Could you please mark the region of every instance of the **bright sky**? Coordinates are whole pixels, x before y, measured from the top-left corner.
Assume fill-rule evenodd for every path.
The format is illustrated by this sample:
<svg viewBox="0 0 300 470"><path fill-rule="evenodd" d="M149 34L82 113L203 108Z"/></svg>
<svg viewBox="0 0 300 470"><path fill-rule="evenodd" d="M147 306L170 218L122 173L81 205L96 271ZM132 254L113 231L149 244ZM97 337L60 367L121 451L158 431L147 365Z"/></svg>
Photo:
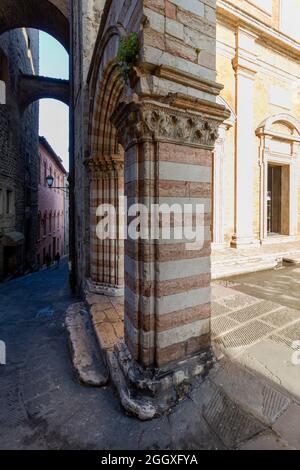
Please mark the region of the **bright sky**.
<svg viewBox="0 0 300 470"><path fill-rule="evenodd" d="M69 143L69 108L65 104L56 100L44 99L40 101L40 125L39 134L45 137L58 155L62 158L66 170L69 170L69 157L68 153ZM60 43L46 33L40 31L40 68L39 75L43 76L47 76L55 78L69 79L69 61L68 54Z"/></svg>

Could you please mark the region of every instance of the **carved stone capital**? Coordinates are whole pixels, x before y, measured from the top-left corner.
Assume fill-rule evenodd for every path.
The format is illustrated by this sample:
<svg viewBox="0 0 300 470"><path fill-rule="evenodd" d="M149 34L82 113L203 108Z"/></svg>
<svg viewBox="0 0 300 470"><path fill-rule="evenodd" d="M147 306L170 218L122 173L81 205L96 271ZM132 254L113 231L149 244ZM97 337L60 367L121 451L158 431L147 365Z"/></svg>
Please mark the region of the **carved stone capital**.
<svg viewBox="0 0 300 470"><path fill-rule="evenodd" d="M98 156L92 155L86 160L86 164L89 170L92 179L105 178L109 178L117 176L119 174L123 174L124 163L124 159L123 155L118 154L116 155L104 155Z"/></svg>
<svg viewBox="0 0 300 470"><path fill-rule="evenodd" d="M197 146L202 148L213 149L218 135L218 128L223 120L218 116L209 116L206 114L194 113L158 103L148 102L139 103L121 103L110 118L117 129L118 133L118 137L125 150L135 143L146 141L155 141L170 142L185 145Z"/></svg>

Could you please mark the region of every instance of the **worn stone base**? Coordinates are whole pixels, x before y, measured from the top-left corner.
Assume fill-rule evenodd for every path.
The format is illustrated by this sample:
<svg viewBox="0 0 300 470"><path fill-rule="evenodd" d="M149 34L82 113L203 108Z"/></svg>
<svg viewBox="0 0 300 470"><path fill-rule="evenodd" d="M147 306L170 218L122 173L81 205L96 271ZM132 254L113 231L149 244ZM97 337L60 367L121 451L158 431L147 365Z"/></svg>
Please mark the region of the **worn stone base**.
<svg viewBox="0 0 300 470"><path fill-rule="evenodd" d="M87 293L104 295L109 296L116 297L120 297L124 296L124 288L119 286L113 286L105 284L99 284L94 282L90 279L86 280L86 291Z"/></svg>
<svg viewBox="0 0 300 470"><path fill-rule="evenodd" d="M169 410L187 395L191 389L195 378L204 376L213 364L213 356L210 349L188 359L159 370L143 369L133 361L124 341L124 298L87 293L86 302L98 344L103 356L104 361L110 372L111 378L117 389L122 404L126 411L142 420L148 420L160 415Z"/></svg>
<svg viewBox="0 0 300 470"><path fill-rule="evenodd" d="M161 370L143 369L133 361L125 343L123 340L119 340L112 351L107 354L107 361L110 371L112 380L118 391L122 404L126 411L132 414L142 420L148 420L159 416L168 411L183 399L191 390L193 386L193 380L206 375L213 364L213 357L211 349Z"/></svg>

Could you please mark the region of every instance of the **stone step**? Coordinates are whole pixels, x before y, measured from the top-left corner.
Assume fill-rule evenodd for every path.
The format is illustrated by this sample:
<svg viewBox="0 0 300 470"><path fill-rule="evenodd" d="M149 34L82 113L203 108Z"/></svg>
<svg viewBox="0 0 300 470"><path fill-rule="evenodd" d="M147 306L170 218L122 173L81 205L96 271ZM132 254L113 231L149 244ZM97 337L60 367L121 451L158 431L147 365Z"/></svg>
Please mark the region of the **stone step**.
<svg viewBox="0 0 300 470"><path fill-rule="evenodd" d="M256 256L231 256L233 257L227 256L226 257L216 256L212 255L212 265L215 266L232 266L237 265L252 264L259 263L267 261L277 261L281 259L280 256L275 255L273 254L274 255Z"/></svg>
<svg viewBox="0 0 300 470"><path fill-rule="evenodd" d="M86 308L84 303L79 302L70 305L66 313L66 317L65 321L68 334L73 364L79 379L81 383L91 386L100 387L106 385L108 381L108 372L104 364L99 347L96 340L88 311Z"/></svg>
<svg viewBox="0 0 300 470"><path fill-rule="evenodd" d="M288 255L283 257L283 262L295 265L299 265L300 263L300 253L298 252L299 253L294 253L288 254Z"/></svg>
<svg viewBox="0 0 300 470"><path fill-rule="evenodd" d="M278 263L277 260L266 259L259 262L251 262L247 261L239 263L232 264L228 264L216 265L212 264L212 279L214 280L244 274L272 269L276 267Z"/></svg>

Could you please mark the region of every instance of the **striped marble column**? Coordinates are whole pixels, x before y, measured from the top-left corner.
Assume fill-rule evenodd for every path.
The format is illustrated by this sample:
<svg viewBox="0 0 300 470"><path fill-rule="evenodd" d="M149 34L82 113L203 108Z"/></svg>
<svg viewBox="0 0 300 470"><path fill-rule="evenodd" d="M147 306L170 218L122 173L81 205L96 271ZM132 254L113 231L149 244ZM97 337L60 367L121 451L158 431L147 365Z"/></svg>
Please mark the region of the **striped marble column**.
<svg viewBox="0 0 300 470"><path fill-rule="evenodd" d="M89 159L88 164L90 171L90 272L89 289L97 293L106 293L110 295L123 295L124 291L124 239L119 237L121 232L119 212L122 208L124 192L124 180L123 157L119 155L114 155L107 157L93 157ZM99 206L108 204L114 207L116 216L110 228L113 232L109 238L104 239L97 235L97 226L106 212L99 210Z"/></svg>
<svg viewBox="0 0 300 470"><path fill-rule="evenodd" d="M145 102L118 107L113 116L114 122L125 150L125 193L129 210L133 203L142 203L150 210L152 204L180 204L192 204L193 210L189 217L194 221L196 204L204 208L203 223L204 239L196 244L187 243L187 239L165 239L160 235L158 239L136 240L128 237L125 243L125 341L133 359L141 366L156 369L163 369L196 355L210 356L210 243L212 171L212 152L218 131L218 127L224 116L224 109L220 110L217 105L206 106L205 114L184 112L171 107ZM177 223L174 218L172 225Z"/></svg>

